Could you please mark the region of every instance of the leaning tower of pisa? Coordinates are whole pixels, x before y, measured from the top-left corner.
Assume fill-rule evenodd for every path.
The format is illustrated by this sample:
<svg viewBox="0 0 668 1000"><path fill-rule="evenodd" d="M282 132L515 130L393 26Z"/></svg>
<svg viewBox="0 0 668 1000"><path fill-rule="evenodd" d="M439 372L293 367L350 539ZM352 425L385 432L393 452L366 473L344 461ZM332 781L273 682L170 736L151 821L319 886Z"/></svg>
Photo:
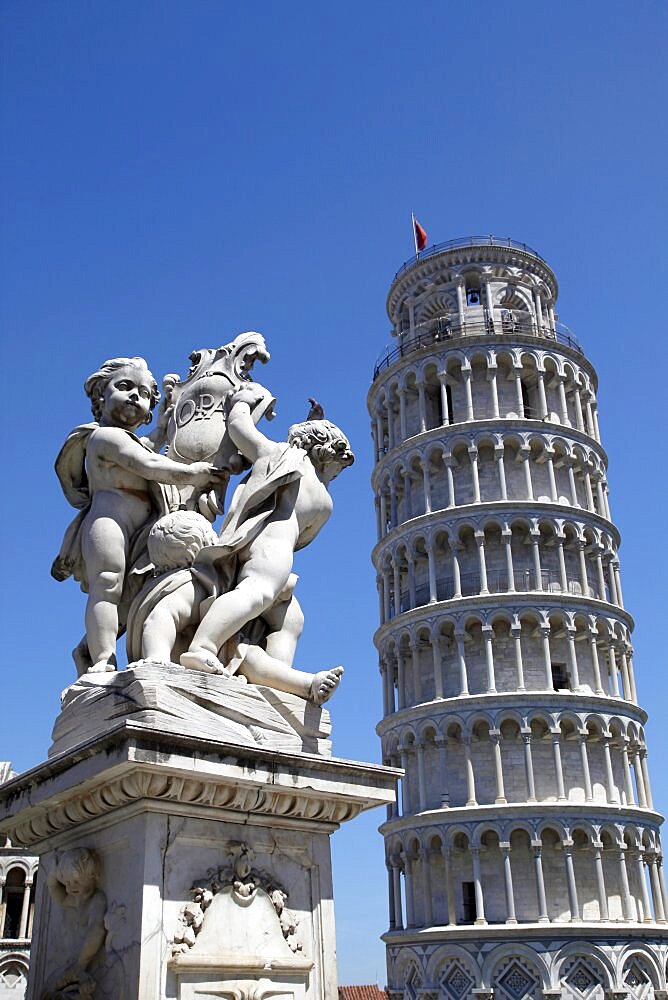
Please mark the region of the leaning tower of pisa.
<svg viewBox="0 0 668 1000"><path fill-rule="evenodd" d="M618 553L620 536L610 514L605 455L599 433L595 371L574 336L556 320L556 276L539 254L522 243L485 237L456 240L424 250L397 271L386 303L396 345L377 363L368 399L375 453L373 477L378 540L373 552L379 589L380 625L376 633L385 712L378 727L385 762L406 769L384 827L389 890L388 985L392 999L496 1000L666 998L666 897L659 830L662 819L652 805L644 731L646 713L637 701L631 641L632 619L623 602Z"/></svg>

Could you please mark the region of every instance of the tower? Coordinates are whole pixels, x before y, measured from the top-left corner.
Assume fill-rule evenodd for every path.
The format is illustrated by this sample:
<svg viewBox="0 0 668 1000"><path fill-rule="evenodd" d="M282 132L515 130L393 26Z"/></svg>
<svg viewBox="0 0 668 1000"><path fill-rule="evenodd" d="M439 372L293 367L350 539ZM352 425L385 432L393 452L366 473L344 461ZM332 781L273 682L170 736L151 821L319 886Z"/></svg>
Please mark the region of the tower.
<svg viewBox="0 0 668 1000"><path fill-rule="evenodd" d="M386 306L397 345L377 363L368 399L375 455L373 476L378 540L372 554L379 588L380 624L376 636L385 709L378 727L385 762L405 768L397 799L382 827L389 876L388 987L393 997L514 1000L666 997L666 898L659 831L662 817L653 809L643 729L647 716L637 701L630 639L633 622L623 603L618 554L620 535L611 518L596 402L597 375L573 335L556 320L556 276L538 253L520 242L485 237L455 240L426 249L396 272Z"/></svg>

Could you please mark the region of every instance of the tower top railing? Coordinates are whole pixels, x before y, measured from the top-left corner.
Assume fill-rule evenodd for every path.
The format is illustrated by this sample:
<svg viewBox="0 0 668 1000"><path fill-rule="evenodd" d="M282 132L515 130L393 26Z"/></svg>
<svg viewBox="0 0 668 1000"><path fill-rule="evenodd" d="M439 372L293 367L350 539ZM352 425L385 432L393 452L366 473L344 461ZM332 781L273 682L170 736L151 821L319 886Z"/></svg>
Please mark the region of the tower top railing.
<svg viewBox="0 0 668 1000"><path fill-rule="evenodd" d="M374 366L373 381L398 359L436 344L442 345L453 339L464 338L470 336L492 336L499 341L510 338L514 335L536 337L540 337L558 342L583 355L584 350L570 329L563 323L557 322L554 329L545 327L541 330L537 329L532 317L515 315L512 310L502 310L500 315L495 315L493 323L488 317L460 322L455 317L449 316L438 317L417 325L412 335L407 332L401 336L399 345L381 354Z"/></svg>
<svg viewBox="0 0 668 1000"><path fill-rule="evenodd" d="M517 249L535 257L548 267L547 261L534 249L526 244L507 237L502 239L489 234L488 236L471 236L456 238L445 242L434 244L422 250L405 262L396 272L394 280L417 263L448 250L469 247L495 247Z"/></svg>

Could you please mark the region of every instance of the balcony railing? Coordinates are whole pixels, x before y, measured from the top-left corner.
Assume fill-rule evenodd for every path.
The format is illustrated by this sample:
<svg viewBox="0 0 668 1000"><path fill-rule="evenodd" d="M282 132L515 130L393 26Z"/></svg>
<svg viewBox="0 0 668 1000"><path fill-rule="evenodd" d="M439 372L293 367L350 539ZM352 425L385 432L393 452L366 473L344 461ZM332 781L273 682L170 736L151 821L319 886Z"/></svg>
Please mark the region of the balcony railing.
<svg viewBox="0 0 668 1000"><path fill-rule="evenodd" d="M483 318L465 319L460 323L458 318L450 316L441 316L417 325L412 337L404 339L404 334L399 346L380 356L374 367L373 380L399 358L431 346L442 343L454 338L485 335L502 337L515 334L543 337L554 340L584 355L583 349L568 327L558 321L555 331L545 326L539 333L532 318L526 314L519 314L509 310L503 309L494 314L493 323L488 314Z"/></svg>
<svg viewBox="0 0 668 1000"><path fill-rule="evenodd" d="M536 572L531 569L514 570L514 593L563 593L560 577L554 570L542 569L540 587L536 587ZM430 589L428 584L421 584L415 588L415 605L411 605L409 591L401 591L401 613L430 604ZM501 594L508 593L508 576L505 570L489 570L487 574L487 591L491 594ZM479 573L461 573L460 578L460 593L457 597L479 596L481 588L481 578ZM438 601L447 601L455 598L455 589L453 577L439 577L436 581L436 596ZM576 596L583 596L582 584L576 580L569 580L566 593ZM390 599L390 617L395 618L394 601ZM610 593L607 584L604 600L610 602Z"/></svg>
<svg viewBox="0 0 668 1000"><path fill-rule="evenodd" d="M463 237L432 245L420 251L402 265L396 273L394 280L416 263L448 250L467 247L497 247L517 249L530 254L549 266L542 256L535 250L526 244L507 238L501 238L491 235L486 236L473 236Z"/></svg>

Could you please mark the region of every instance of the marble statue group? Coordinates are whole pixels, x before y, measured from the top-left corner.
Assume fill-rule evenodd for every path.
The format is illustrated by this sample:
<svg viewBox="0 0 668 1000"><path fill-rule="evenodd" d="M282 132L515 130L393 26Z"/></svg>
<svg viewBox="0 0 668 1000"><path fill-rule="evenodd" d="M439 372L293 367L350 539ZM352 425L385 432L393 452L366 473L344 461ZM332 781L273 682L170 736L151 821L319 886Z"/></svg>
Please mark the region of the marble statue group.
<svg viewBox="0 0 668 1000"><path fill-rule="evenodd" d="M287 441L275 442L257 427L263 418L273 418L274 397L251 377L253 364L270 359L262 336L251 331L220 348L195 351L187 378L166 375L161 400L157 383L141 357L108 360L84 382L95 421L74 428L57 457L56 470L66 498L79 511L67 530L51 574L60 581L72 576L86 593L85 634L73 653L79 676L116 671L116 640L125 633L129 663L175 664L186 670L237 678L297 695L318 705L327 700L339 683L342 667L311 673L293 668L296 645L303 627L303 614L294 592L293 553L311 542L331 515L330 481L355 460L347 438L313 399L308 419L290 427ZM138 428L150 422L157 405L156 427L149 435L137 436ZM226 502L230 478L244 473L242 478Z"/></svg>

